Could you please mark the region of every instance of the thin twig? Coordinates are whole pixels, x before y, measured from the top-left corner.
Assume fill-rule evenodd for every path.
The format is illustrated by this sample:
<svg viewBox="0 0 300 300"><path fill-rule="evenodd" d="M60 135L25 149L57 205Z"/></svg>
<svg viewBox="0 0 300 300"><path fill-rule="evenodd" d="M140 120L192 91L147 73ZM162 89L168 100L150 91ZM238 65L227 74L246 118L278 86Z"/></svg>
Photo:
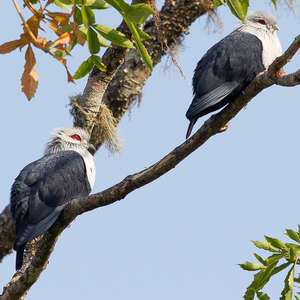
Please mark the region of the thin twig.
<svg viewBox="0 0 300 300"><path fill-rule="evenodd" d="M35 42L37 42L37 40L33 33L32 32L30 28L26 22L23 16L22 15L22 14L18 5L16 2L16 0L12 0L13 3L22 21L24 26L28 32L30 36L33 40Z"/></svg>

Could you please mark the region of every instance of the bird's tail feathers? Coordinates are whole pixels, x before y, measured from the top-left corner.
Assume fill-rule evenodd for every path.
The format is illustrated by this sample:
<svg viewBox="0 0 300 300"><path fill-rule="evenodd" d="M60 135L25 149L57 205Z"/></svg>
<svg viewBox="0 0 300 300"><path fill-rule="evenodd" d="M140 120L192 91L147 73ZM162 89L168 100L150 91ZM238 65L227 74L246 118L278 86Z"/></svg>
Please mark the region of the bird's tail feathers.
<svg viewBox="0 0 300 300"><path fill-rule="evenodd" d="M193 127L195 124L197 120L198 119L193 118L195 119L191 119L190 122L186 135L186 139L188 139L188 138L191 134Z"/></svg>
<svg viewBox="0 0 300 300"><path fill-rule="evenodd" d="M18 270L22 267L23 261L23 255L25 247L26 244L24 244L20 246L16 249L16 270Z"/></svg>

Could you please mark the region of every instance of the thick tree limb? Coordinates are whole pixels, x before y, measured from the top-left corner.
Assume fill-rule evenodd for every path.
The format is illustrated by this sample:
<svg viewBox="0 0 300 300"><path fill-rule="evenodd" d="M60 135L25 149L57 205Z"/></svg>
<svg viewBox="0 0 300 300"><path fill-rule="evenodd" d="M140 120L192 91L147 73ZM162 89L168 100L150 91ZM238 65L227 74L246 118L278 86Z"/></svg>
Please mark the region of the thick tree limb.
<svg viewBox="0 0 300 300"><path fill-rule="evenodd" d="M106 66L107 69L106 72L99 72L94 68L93 72L90 73L88 80L82 96L79 97L77 105L79 105L81 109L79 111L78 107L73 107L74 125L80 127L87 129L90 133L92 131L100 106L103 95L109 83L122 63L124 62L125 56L128 49L124 48L118 47L113 46L112 48L108 48L102 58L103 62ZM125 32L129 35L126 23L125 24L124 20L118 28L119 31Z"/></svg>
<svg viewBox="0 0 300 300"><path fill-rule="evenodd" d="M15 238L15 224L10 212L10 208L8 205L2 212L0 215L0 261L1 263L3 257L8 254L12 252L12 248Z"/></svg>
<svg viewBox="0 0 300 300"><path fill-rule="evenodd" d="M90 108L90 104L96 99L103 102L108 107L115 119L116 125L120 120L131 104L141 93L143 87L150 74L141 58L139 53L135 49L131 49L126 54L125 61L115 74L114 78L110 82L106 91L106 82L103 83L102 75L97 74L97 78L91 74L83 96L80 101L80 106ZM152 19L145 24L144 31L151 35L152 39L144 43L153 61L154 66L159 63L163 55L167 53L169 48L173 47L179 42L183 35L188 32L188 28L197 18L206 13L213 7L213 0L167 0L159 13L160 19L159 24L155 24L155 20ZM91 138L93 145L98 149L105 140L106 134L104 127L96 123L94 119L101 120L101 111L96 117L94 113L84 116L88 118L90 123L94 123ZM108 50L105 54L109 59L115 59L114 53ZM80 113L75 118L75 124L78 125L77 120L81 118ZM93 89L94 93L87 92L85 92ZM101 88L94 89L93 85Z"/></svg>
<svg viewBox="0 0 300 300"><path fill-rule="evenodd" d="M79 215L90 210L103 206L111 204L124 198L131 192L155 180L175 167L186 157L206 142L209 138L223 130L222 129L251 99L264 89L274 84L279 84L280 80L276 76L277 72L292 58L296 51L291 50L294 46L300 49L300 37L299 35L285 53L270 66L269 70L259 74L251 84L246 88L245 92L241 95L232 103L227 106L220 112L210 117L194 135L172 151L159 161L148 168L132 175L128 176L119 183L99 193L83 198L72 200L67 206L57 221L41 239L38 243L38 247L35 255L28 261L3 290L3 294L0 297L1 300L16 300L20 299L37 279L47 264L48 259L52 251L60 233Z"/></svg>
<svg viewBox="0 0 300 300"><path fill-rule="evenodd" d="M141 93L142 88L150 74L141 60L140 56L137 52L133 51L128 52L128 49L117 47L108 48L103 57L103 61L107 67L106 73L99 72L95 68L90 75L83 96L78 100L81 110L73 106L74 126L84 127L90 130L94 127L92 135L91 142L99 148L105 139L105 136L98 125L94 126L95 116L98 120L99 107L102 100L109 108L112 112L115 118L119 121L130 105L133 100ZM160 13L161 22L160 27L160 32L165 44L170 47L180 40L181 35L187 32L190 25L195 19L204 14L212 7L212 0L167 0ZM0 263L5 255L11 253L15 237L14 234L15 230L8 206L0 215ZM162 49L160 37L153 19L145 25L145 30L153 36L152 40L148 41L147 46L155 65L160 61L161 57L165 54L167 49ZM126 24L123 21L117 29L129 36L129 31ZM125 60L126 55L126 60L121 69L119 68ZM133 4L140 0L132 0ZM101 98L106 90L104 98ZM117 76L113 76L117 71ZM110 83L106 92L109 81Z"/></svg>

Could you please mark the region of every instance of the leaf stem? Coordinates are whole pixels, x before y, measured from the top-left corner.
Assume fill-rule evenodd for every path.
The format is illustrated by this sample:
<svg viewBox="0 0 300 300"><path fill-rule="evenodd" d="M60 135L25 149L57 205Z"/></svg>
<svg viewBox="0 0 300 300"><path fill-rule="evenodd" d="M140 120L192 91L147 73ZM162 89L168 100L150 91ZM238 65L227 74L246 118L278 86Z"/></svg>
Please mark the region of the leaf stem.
<svg viewBox="0 0 300 300"><path fill-rule="evenodd" d="M13 3L22 21L24 26L28 32L28 33L35 43L37 40L35 36L32 32L30 28L26 22L23 16L22 15L22 14L18 5L16 2L16 0L12 0Z"/></svg>

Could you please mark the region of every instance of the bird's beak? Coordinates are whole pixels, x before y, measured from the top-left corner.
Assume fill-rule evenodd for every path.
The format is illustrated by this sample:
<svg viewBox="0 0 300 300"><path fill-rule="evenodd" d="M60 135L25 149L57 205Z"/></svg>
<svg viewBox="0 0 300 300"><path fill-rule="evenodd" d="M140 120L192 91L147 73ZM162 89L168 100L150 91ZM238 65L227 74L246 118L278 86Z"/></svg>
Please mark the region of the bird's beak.
<svg viewBox="0 0 300 300"><path fill-rule="evenodd" d="M275 31L278 30L279 31L280 30L279 26L275 25L273 27Z"/></svg>
<svg viewBox="0 0 300 300"><path fill-rule="evenodd" d="M88 150L89 152L93 154L96 152L96 149L94 145L90 144L89 143Z"/></svg>

